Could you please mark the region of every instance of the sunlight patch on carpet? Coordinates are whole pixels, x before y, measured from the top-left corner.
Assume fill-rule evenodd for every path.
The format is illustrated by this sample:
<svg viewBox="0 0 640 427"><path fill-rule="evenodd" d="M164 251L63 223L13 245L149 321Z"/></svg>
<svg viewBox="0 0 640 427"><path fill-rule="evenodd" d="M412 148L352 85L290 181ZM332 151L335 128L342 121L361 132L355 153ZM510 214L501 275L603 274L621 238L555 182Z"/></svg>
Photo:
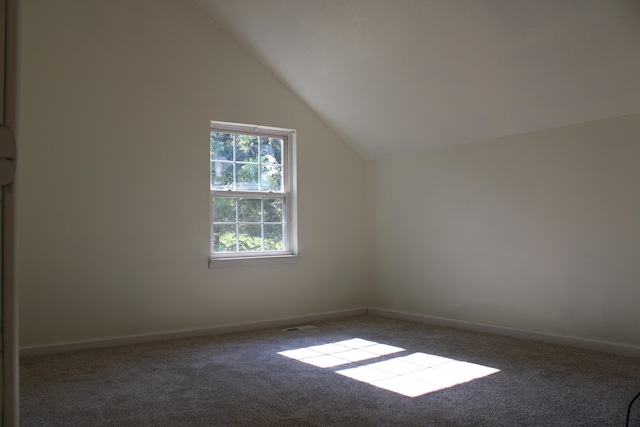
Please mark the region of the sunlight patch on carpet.
<svg viewBox="0 0 640 427"><path fill-rule="evenodd" d="M337 373L365 383L410 397L415 397L477 379L499 372L497 369L476 364L423 353L414 353L410 355L348 369L337 371Z"/></svg>
<svg viewBox="0 0 640 427"><path fill-rule="evenodd" d="M409 397L415 397L461 384L499 372L499 369L425 353L415 353L378 362L364 364L360 362L405 351L405 349L358 338L280 352L277 354L322 368L327 368L354 363L356 367L335 371L340 375Z"/></svg>
<svg viewBox="0 0 640 427"><path fill-rule="evenodd" d="M406 351L401 348L374 342L358 338L347 340L327 344L280 352L278 354L310 364L318 367L325 368L337 366L370 359L399 352Z"/></svg>

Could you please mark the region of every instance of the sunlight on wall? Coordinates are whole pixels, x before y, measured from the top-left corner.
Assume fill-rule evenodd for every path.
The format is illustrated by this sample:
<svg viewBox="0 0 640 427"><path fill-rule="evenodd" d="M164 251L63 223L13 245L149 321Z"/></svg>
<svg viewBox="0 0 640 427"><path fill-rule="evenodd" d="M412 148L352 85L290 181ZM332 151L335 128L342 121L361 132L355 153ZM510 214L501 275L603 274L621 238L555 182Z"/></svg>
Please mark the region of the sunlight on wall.
<svg viewBox="0 0 640 427"><path fill-rule="evenodd" d="M416 397L428 393L461 384L499 372L497 369L459 360L419 352L405 356L397 357L375 363L359 364L355 367L336 371L338 374L410 397ZM278 354L323 368L345 365L405 351L401 348L356 338L353 339L281 352Z"/></svg>

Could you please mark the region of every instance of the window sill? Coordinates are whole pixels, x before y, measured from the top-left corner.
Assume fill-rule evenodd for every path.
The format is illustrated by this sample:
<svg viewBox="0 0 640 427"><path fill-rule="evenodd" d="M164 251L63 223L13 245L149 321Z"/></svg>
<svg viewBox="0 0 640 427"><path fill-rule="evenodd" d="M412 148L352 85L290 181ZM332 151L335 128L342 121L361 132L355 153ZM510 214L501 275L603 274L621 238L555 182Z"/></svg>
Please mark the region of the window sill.
<svg viewBox="0 0 640 427"><path fill-rule="evenodd" d="M208 269L222 267L258 266L275 265L298 263L301 255L275 255L273 256L264 256L242 257L216 258L208 257Z"/></svg>

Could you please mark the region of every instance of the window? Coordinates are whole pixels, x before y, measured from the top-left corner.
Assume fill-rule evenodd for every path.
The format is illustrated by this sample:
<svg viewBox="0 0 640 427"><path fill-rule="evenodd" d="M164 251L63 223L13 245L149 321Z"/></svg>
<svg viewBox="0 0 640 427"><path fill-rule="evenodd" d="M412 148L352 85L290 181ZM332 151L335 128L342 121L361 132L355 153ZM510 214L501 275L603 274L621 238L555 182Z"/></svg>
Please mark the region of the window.
<svg viewBox="0 0 640 427"><path fill-rule="evenodd" d="M210 185L212 213L211 244L211 259L250 258L297 255L296 239L295 166L295 130L212 121L210 131Z"/></svg>

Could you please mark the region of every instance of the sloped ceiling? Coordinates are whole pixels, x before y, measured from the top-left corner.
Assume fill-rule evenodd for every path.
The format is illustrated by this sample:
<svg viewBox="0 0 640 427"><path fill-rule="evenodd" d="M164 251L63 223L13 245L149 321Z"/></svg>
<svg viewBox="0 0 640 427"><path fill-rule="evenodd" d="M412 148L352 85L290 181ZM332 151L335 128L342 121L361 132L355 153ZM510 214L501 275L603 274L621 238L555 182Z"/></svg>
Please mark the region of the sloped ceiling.
<svg viewBox="0 0 640 427"><path fill-rule="evenodd" d="M368 157L379 157L533 131L640 112L640 0L198 0L205 10L217 20L276 74L330 125L342 138Z"/></svg>

